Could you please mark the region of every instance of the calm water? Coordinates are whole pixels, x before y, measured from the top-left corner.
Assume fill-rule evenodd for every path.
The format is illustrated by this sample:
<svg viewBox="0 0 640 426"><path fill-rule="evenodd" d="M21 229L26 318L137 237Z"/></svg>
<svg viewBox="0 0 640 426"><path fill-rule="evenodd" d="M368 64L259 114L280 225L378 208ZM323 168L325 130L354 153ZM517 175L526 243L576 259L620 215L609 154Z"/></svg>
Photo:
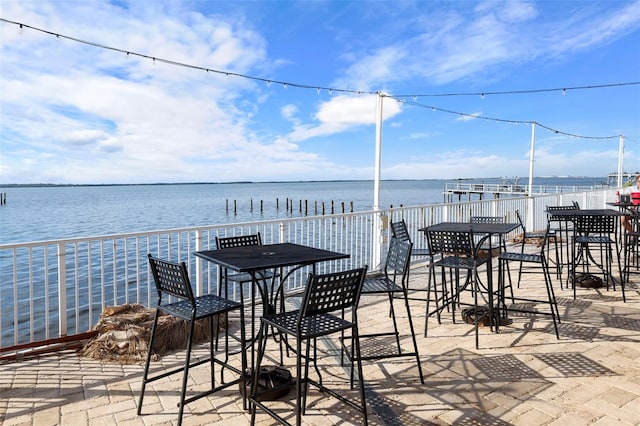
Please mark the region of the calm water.
<svg viewBox="0 0 640 426"><path fill-rule="evenodd" d="M335 212L339 213L343 202L348 212L352 202L354 211L371 210L373 199L373 181L352 181L347 182L260 183L159 185L43 187L0 187L0 192L6 193L7 204L0 207L0 243L17 243L167 229L264 220L304 215L299 210L299 200L308 200L309 215L317 214L314 205L325 203L325 213L330 214L331 201L334 201ZM32 325L36 341L44 338L47 302L55 306L59 297L54 266L49 269L50 285L44 285L45 269L36 258L33 272L22 257L17 267L17 284L14 289L14 274L12 261L7 257L0 260L0 347L12 344L16 329L21 343L28 342ZM97 321L104 302L97 295L104 293L106 300L116 304L126 303L126 295L134 297L139 291L143 301L148 295L147 281L142 274L138 286L115 278L122 275L125 265L119 264L111 268L93 271L92 279L85 269L80 270L75 278L78 291L77 296L71 292L67 294L67 314L71 333L84 331ZM380 207L407 206L441 203L446 182L442 180L386 181L381 183ZM566 178L562 179L537 179L535 185L590 186L603 182L597 178ZM54 311L49 324L50 335L57 335L57 315ZM57 261L55 249L50 251L49 262L53 265ZM479 181L465 181L465 183L497 183L499 179ZM293 211L286 210L286 199L293 200ZM31 271L36 278L33 287L28 282ZM237 204L237 214L233 210L234 199ZM100 256L100 251L96 249L93 256ZM34 256L43 256L38 250ZM36 320L31 322L32 311ZM263 212L259 211L263 200Z"/></svg>
<svg viewBox="0 0 640 426"><path fill-rule="evenodd" d="M251 183L159 185L42 187L0 187L0 191L6 192L7 204L0 207L0 243L26 242L196 226L254 221L299 216L300 200L308 200L308 215L314 215L317 202L319 215L323 201L328 215L333 201L336 214L342 210L341 203L345 203L345 210L349 211L352 202L354 211L371 210L373 201L373 181L339 182ZM380 207L421 205L443 202L444 180L422 180L418 181L381 181ZM584 186L601 184L605 178L537 178L534 185L569 185ZM293 211L286 211L286 198L293 202ZM500 179L482 179L482 183L496 183ZM234 199L238 209L234 215ZM521 179L519 183L526 185L526 180ZM262 213L259 206L262 200L263 206Z"/></svg>

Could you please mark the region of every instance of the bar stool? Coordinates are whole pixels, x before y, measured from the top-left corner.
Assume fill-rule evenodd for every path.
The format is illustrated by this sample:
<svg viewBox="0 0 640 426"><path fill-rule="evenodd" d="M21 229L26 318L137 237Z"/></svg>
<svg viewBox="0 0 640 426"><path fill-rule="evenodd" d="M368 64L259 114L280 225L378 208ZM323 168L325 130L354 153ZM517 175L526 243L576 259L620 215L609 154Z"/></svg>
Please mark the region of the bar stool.
<svg viewBox="0 0 640 426"><path fill-rule="evenodd" d="M218 321L220 316L236 310L240 311L240 340L244 342L244 317L241 303L222 298L216 295L194 296L185 263L175 263L158 259L148 255L150 268L153 275L158 295L157 307L153 322L143 376L141 391L137 411L137 415L141 414L146 385L152 382L179 372L183 373L181 390L179 402L178 425L182 424L184 405L239 383L244 388L247 361L245 351L241 351L241 369L236 368L228 363L227 357L224 362L215 357L214 344L214 320ZM169 314L188 323L188 332L187 345L184 365L159 374L153 377L149 377L149 369L160 313ZM211 371L211 389L186 398L186 388L190 369L209 362ZM207 320L209 329L209 358L191 362L191 354L193 343L195 324L199 320ZM214 375L216 364L233 371L238 375L237 379L216 386ZM225 352L228 352L228 338L227 336Z"/></svg>
<svg viewBox="0 0 640 426"><path fill-rule="evenodd" d="M296 367L296 395L295 424L300 426L302 417L305 412L308 383L363 413L363 424L368 424L360 348L357 313L363 282L367 267L345 271L320 275L309 274L300 309L293 311L269 314L262 317L259 338L257 362L251 389L251 425L255 425L257 408L260 408L282 424L290 424L281 415L267 405L261 396L258 384L259 374L268 339L267 327L273 327L295 341ZM343 339L347 330L350 334L351 356L356 362L359 381L360 405L324 385L317 364L318 359L317 340L335 334L340 334ZM318 380L312 379L309 375L309 364L313 361ZM350 314L349 320L344 316ZM353 371L351 381L353 385Z"/></svg>

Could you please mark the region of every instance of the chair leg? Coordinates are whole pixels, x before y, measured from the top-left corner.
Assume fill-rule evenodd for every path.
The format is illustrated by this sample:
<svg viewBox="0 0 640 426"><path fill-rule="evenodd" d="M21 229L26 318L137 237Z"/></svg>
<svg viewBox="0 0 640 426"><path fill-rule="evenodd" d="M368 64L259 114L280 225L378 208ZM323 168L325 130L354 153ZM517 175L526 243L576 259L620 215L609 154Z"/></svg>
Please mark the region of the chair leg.
<svg viewBox="0 0 640 426"><path fill-rule="evenodd" d="M435 286L437 285L435 277L435 271L433 266L431 266L429 272L428 280L427 285L427 295L425 315L424 337L427 337L428 327L428 321L430 314L429 308L431 297L432 271L434 276L433 285ZM437 292L435 292L436 302L436 310L438 310L437 301ZM438 316L439 319L439 313Z"/></svg>
<svg viewBox="0 0 640 426"><path fill-rule="evenodd" d="M137 415L141 414L142 405L145 391L148 380L148 373L150 364L153 345L155 341L155 334L157 326L158 318L160 314L159 310L156 309L152 326L150 338L148 346L148 350L146 359L141 388L138 406L137 411Z"/></svg>
<svg viewBox="0 0 640 426"><path fill-rule="evenodd" d="M617 254L618 269L620 272L620 277L621 281L620 281L622 296L623 300L626 304L625 288L625 284L623 271L620 259L619 251Z"/></svg>
<svg viewBox="0 0 640 426"><path fill-rule="evenodd" d="M549 305L551 312L554 328L557 339L559 339L558 323L560 323L560 317L556 299L552 283L548 265L544 260L542 265L543 271L548 300L549 300Z"/></svg>
<svg viewBox="0 0 640 426"><path fill-rule="evenodd" d="M401 352L400 339L400 335L399 330L397 324L393 302L394 295L393 292L389 292L388 295L390 307L390 315L393 324L396 342L396 347L397 345L398 352Z"/></svg>
<svg viewBox="0 0 640 426"><path fill-rule="evenodd" d="M406 309L412 341L418 369L420 379L422 384L424 384L424 382L418 348L415 333L410 309L407 289L405 287L404 291L404 301Z"/></svg>
<svg viewBox="0 0 640 426"><path fill-rule="evenodd" d="M258 334L257 343L258 347L254 367L255 368L252 374L250 392L252 403L250 404L251 408L251 425L254 425L256 416L257 406L259 399L259 381L261 365L266 349L267 336L265 330L266 326L261 321L260 329Z"/></svg>
<svg viewBox="0 0 640 426"><path fill-rule="evenodd" d="M362 408L363 418L363 422L365 426L368 425L368 418L367 413L366 402L363 373L362 366L361 351L359 339L359 335L357 327L354 322L354 326L352 328L352 336L355 336L353 344L356 346L355 353L356 351L356 361L358 373L358 377L360 388L360 395ZM351 369L353 372L353 365Z"/></svg>
<svg viewBox="0 0 640 426"><path fill-rule="evenodd" d="M302 415L302 379L301 375L302 371L302 364L301 366L302 358L302 350L301 339L297 337L296 348L296 425L301 425Z"/></svg>

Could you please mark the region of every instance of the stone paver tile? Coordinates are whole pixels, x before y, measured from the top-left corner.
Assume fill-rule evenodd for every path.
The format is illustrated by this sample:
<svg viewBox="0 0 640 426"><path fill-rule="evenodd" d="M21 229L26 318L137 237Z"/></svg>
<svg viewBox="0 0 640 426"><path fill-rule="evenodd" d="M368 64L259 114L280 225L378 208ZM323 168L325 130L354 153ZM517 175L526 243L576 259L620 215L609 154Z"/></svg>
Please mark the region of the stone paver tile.
<svg viewBox="0 0 640 426"><path fill-rule="evenodd" d="M508 421L514 426L524 426L539 425L537 426L545 425L551 422L554 418L547 413L535 409L531 409Z"/></svg>

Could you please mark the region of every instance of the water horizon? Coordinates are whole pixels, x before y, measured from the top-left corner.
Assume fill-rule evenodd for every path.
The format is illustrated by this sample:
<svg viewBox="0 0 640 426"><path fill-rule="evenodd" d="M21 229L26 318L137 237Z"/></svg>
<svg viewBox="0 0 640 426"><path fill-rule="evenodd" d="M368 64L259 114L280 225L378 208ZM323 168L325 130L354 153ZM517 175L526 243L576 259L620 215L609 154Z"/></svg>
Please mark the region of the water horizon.
<svg viewBox="0 0 640 426"><path fill-rule="evenodd" d="M0 206L0 244L17 243L162 230L188 227L240 223L347 212L369 211L373 209L374 180L334 180L327 181L200 183L113 184L31 184L15 186L0 185L0 190L6 197L6 204ZM480 178L400 180L381 180L380 185L379 208L445 203L444 191L446 183L499 183L511 180L525 186L529 179L503 178ZM534 179L534 185L561 186L600 186L606 177L540 177Z"/></svg>

